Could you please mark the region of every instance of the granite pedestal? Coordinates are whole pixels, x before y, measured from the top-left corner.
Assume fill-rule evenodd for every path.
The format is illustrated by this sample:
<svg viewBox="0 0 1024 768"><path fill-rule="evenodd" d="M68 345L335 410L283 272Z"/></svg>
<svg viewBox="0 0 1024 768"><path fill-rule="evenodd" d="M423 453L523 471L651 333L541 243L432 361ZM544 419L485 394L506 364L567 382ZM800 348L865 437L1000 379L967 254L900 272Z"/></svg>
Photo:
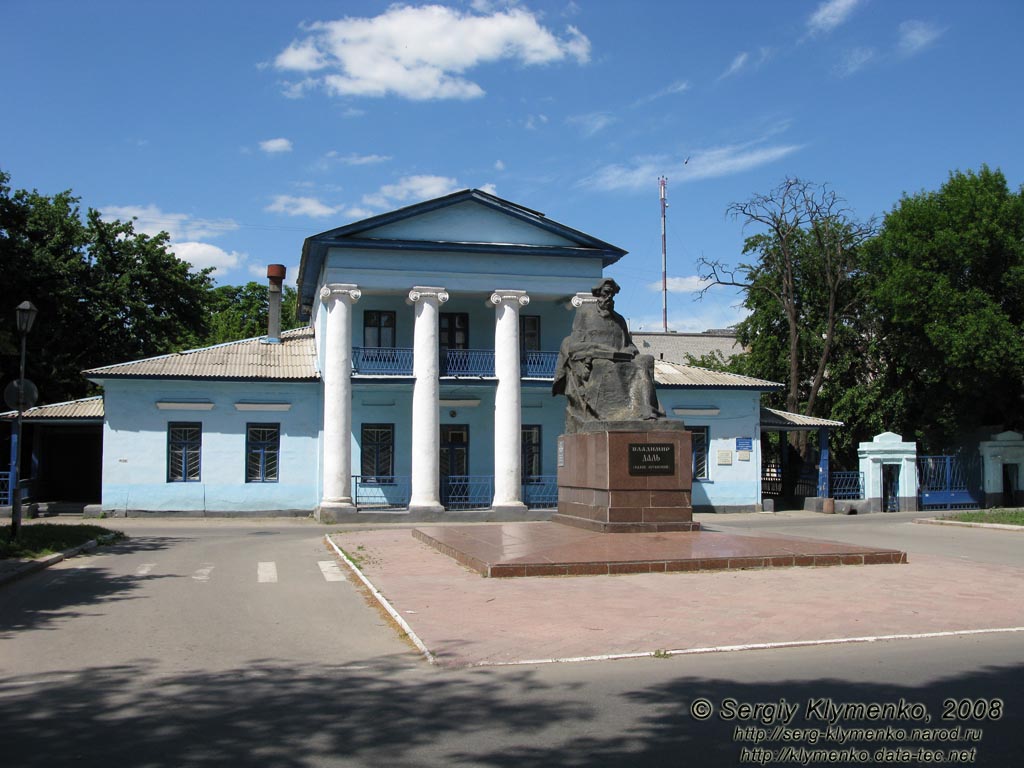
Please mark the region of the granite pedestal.
<svg viewBox="0 0 1024 768"><path fill-rule="evenodd" d="M558 512L550 518L555 522L604 533L645 533L690 531L699 530L700 525L692 520L691 484L692 480L692 456L691 435L680 421L652 421L616 422L612 429L608 423L588 424L584 431L559 436L558 446Z"/></svg>

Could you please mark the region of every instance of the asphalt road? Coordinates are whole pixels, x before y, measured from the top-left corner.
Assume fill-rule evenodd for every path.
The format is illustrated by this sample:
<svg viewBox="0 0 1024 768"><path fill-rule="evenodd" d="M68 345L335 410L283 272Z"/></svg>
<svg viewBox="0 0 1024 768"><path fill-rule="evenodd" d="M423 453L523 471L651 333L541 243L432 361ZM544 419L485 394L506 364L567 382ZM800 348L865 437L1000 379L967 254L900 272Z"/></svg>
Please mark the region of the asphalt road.
<svg viewBox="0 0 1024 768"><path fill-rule="evenodd" d="M117 521L106 522L129 533L130 541L61 564L0 589L0 765L194 766L691 766L758 764L854 764L853 759L911 764L1014 766L1024 762L1024 632L628 661L461 670L428 667L391 624L338 569L323 541L324 528L307 521ZM908 516L841 518L778 515L714 517L711 524L736 530L818 536L1024 566L1024 535L913 525ZM841 734L828 732L829 706L873 702L897 706L887 719L836 720L843 727L906 729L905 738L872 732L843 763L825 752L781 754L780 749L842 750ZM909 732L917 727L938 739L926 749L967 749L961 762L938 762ZM711 706L707 721L693 715L697 703ZM957 726L978 731L949 733L937 729ZM787 722L782 717L794 703L798 709ZM740 704L775 704L744 711Z"/></svg>

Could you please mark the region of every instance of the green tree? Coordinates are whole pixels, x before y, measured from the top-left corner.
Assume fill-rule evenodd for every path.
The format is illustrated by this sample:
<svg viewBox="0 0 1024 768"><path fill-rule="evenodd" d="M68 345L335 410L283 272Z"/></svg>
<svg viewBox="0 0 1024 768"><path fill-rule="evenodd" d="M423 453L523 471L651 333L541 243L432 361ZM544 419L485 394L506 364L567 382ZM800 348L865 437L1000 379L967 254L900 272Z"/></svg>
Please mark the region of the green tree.
<svg viewBox="0 0 1024 768"><path fill-rule="evenodd" d="M211 290L209 300L209 331L204 343L215 344L266 335L269 309L269 291L266 285L251 281L241 286L219 286ZM300 324L296 317L297 292L293 287L285 285L283 290L281 319L282 331L294 328Z"/></svg>
<svg viewBox="0 0 1024 768"><path fill-rule="evenodd" d="M873 411L887 428L920 441L925 451L942 450L956 444L960 435L984 425L1021 427L1024 369L1024 190L1011 191L1003 174L984 166L977 172L954 172L938 191L905 196L885 218L879 235L866 248L866 264L871 281L870 360L874 365L863 385L850 395L862 409Z"/></svg>
<svg viewBox="0 0 1024 768"><path fill-rule="evenodd" d="M31 300L40 311L27 343L27 375L40 389L40 402L56 402L83 396L89 391L89 385L79 372L85 368L161 354L193 346L207 333L206 299L211 285L209 270L195 272L169 250L167 234L151 237L135 232L132 223L103 221L97 211L88 209L83 219L78 200L69 190L49 197L35 191L11 190L8 175L0 171L0 268L4 277L4 294L10 306L0 307L0 371L4 382L16 377L14 307L23 300Z"/></svg>

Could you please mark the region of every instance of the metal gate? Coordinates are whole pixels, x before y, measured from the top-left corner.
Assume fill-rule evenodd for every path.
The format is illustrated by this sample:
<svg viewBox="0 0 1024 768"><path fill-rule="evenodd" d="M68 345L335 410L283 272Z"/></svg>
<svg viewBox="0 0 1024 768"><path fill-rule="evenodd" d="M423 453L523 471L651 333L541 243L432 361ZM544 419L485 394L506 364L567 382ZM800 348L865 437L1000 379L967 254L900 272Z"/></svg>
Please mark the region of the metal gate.
<svg viewBox="0 0 1024 768"><path fill-rule="evenodd" d="M969 509L981 506L982 494L981 459L968 460L956 455L939 455L937 456L919 456L917 461L920 509L925 510Z"/></svg>

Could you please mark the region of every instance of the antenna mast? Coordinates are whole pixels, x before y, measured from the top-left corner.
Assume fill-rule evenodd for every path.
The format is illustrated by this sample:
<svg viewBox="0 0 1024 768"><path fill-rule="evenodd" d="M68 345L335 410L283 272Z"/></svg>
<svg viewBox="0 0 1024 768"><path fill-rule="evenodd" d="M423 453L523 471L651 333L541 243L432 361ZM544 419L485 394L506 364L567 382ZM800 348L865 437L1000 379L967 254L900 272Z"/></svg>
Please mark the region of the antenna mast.
<svg viewBox="0 0 1024 768"><path fill-rule="evenodd" d="M668 332L667 315L667 258L666 235L666 217L667 201L666 197L667 189L667 178L663 176L659 176L659 182L661 217L661 240L662 262L662 310L663 332Z"/></svg>

